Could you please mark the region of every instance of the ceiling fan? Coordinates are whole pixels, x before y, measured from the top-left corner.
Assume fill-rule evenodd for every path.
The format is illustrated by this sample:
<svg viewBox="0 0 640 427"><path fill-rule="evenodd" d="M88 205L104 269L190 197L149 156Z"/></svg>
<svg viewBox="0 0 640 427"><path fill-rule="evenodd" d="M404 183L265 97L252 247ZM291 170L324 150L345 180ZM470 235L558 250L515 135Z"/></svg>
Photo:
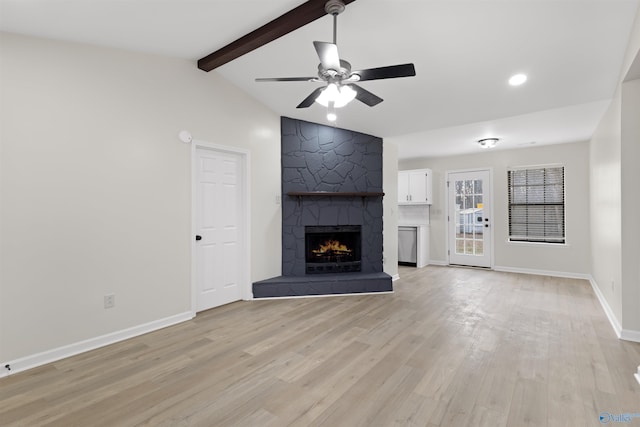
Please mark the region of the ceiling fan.
<svg viewBox="0 0 640 427"><path fill-rule="evenodd" d="M325 11L333 16L333 43L314 41L314 46L320 60L317 77L292 77L270 78L257 78L255 82L281 82L304 81L326 83L326 85L315 90L296 107L299 108L309 108L315 101L328 108L327 118L331 121L336 121L335 108L339 108L356 99L371 107L380 103L384 100L355 83L364 81L416 76L414 65L412 63L353 71L350 63L339 58L337 43L337 16L345 10L345 4L340 0L328 0L325 5Z"/></svg>

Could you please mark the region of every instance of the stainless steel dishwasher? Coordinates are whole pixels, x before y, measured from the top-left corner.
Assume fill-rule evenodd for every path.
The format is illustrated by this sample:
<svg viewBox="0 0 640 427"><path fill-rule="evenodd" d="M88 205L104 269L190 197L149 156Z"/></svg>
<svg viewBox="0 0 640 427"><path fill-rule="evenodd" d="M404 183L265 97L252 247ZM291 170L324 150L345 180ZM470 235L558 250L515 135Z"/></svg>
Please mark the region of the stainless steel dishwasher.
<svg viewBox="0 0 640 427"><path fill-rule="evenodd" d="M400 226L398 229L398 264L401 265L417 266L417 227L405 226Z"/></svg>

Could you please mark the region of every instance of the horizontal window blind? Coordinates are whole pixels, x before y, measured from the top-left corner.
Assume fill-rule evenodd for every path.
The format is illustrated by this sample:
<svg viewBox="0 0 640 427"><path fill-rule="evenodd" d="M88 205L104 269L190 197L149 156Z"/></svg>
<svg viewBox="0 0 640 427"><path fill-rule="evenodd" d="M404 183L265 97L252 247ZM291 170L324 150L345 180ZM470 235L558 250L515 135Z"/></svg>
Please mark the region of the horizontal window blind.
<svg viewBox="0 0 640 427"><path fill-rule="evenodd" d="M509 241L541 242L548 243L565 243L564 176L564 167L560 166L549 167L514 169L508 171L509 227Z"/></svg>

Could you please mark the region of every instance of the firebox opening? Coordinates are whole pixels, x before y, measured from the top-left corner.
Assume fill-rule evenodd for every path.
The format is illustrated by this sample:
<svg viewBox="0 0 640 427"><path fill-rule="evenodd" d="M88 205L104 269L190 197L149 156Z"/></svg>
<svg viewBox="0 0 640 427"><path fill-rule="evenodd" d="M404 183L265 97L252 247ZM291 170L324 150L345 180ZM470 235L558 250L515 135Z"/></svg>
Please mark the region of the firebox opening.
<svg viewBox="0 0 640 427"><path fill-rule="evenodd" d="M361 225L349 225L347 226L305 226L305 248L306 274L361 272Z"/></svg>

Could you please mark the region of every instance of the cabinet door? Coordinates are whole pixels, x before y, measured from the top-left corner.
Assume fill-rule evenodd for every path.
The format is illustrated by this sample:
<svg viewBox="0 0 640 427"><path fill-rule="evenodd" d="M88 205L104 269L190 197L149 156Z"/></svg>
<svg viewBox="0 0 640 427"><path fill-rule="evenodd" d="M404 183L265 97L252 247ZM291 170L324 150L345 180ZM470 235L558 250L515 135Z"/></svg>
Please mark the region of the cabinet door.
<svg viewBox="0 0 640 427"><path fill-rule="evenodd" d="M409 177L409 197L411 203L422 204L428 203L427 196L427 174L425 170L419 170L410 172Z"/></svg>
<svg viewBox="0 0 640 427"><path fill-rule="evenodd" d="M433 189L432 191L433 183L433 174L430 168L425 170L426 178L426 203L428 204L432 204L433 202Z"/></svg>
<svg viewBox="0 0 640 427"><path fill-rule="evenodd" d="M399 204L404 204L409 203L409 173L403 172L399 172L398 177L398 193L397 195Z"/></svg>

